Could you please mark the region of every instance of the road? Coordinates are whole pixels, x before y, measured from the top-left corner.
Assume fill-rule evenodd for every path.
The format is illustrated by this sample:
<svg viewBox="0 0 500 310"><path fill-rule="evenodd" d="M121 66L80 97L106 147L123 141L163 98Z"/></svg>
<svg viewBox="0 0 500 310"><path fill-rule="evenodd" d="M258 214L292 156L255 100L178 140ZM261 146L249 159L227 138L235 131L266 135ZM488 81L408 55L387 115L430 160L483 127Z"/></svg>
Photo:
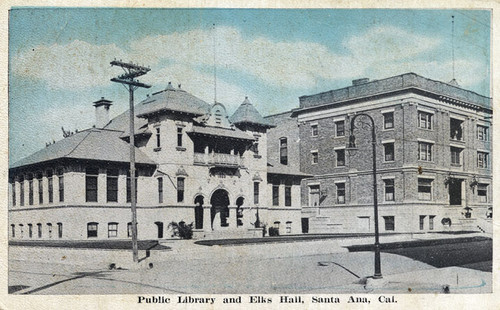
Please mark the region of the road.
<svg viewBox="0 0 500 310"><path fill-rule="evenodd" d="M30 261L14 260L9 261L9 287L11 293L36 294L151 294L159 293L168 294L213 294L217 293L240 294L259 294L298 293L302 294L321 293L366 293L365 287L358 283L361 278L373 274L373 252L310 254L311 242L299 242L294 244L295 254L287 256L280 251L278 246L264 248L254 245L216 248L211 251L201 245L197 254L190 253L170 257L166 254L165 259L155 261L153 269L125 270L110 270L86 268L69 264L47 263L38 263ZM434 274L437 269L431 265L433 259L443 261L434 253L466 253L462 244L447 246L441 249L430 247L408 249L399 253L407 256L390 253L382 253L382 270L385 277L411 272L424 272L432 270ZM483 249L484 244L467 243L469 255ZM426 262L421 262L406 256L426 258ZM413 290L418 291L418 283L412 283ZM307 247L307 251L300 252L301 247ZM397 291L402 285L392 287ZM318 247L324 247L324 243L318 243ZM431 287L426 283L426 290ZM272 248L278 251L272 253ZM477 257L475 254L467 257ZM467 264L474 263L468 260Z"/></svg>

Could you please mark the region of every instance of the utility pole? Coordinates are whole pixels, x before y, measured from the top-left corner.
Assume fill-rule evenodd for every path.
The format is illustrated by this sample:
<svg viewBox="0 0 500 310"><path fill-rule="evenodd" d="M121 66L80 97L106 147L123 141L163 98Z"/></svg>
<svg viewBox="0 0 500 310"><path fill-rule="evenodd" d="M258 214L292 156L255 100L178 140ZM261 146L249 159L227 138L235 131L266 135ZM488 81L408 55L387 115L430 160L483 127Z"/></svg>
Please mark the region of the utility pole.
<svg viewBox="0 0 500 310"><path fill-rule="evenodd" d="M110 80L113 82L121 83L129 92L129 129L130 139L129 143L130 147L130 193L132 217L132 239L133 261L138 263L137 227L136 195L136 191L135 154L135 143L134 120L135 116L134 107L134 92L138 87L149 88L152 86L140 82L134 78L147 74L146 73L151 69L146 67L141 66L131 63L133 62L127 63L115 60L109 63L113 66L120 66L125 72L125 73Z"/></svg>

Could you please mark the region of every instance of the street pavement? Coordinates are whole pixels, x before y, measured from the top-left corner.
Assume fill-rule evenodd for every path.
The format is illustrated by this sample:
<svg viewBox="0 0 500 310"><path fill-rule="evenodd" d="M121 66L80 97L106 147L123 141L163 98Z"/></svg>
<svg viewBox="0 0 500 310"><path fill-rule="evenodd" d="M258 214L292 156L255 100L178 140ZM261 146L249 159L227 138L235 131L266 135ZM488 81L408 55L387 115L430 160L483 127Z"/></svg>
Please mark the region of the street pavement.
<svg viewBox="0 0 500 310"><path fill-rule="evenodd" d="M441 293L446 285L451 293L485 293L491 291L491 272L448 266L440 268L402 255L387 253L381 253L383 285L373 285L373 281L367 281L365 277L373 274L373 252L348 252L337 240L323 240L277 244L226 246L216 246L210 247L197 245L190 241L171 241L172 251L154 251L150 257L137 265L128 263L130 256L126 253L127 261L117 262L117 267L123 270L109 270L91 261L69 262L48 261L40 262L24 260L22 255L15 255L16 247L12 247L9 265L9 285L12 293L21 294L181 294L268 294L287 293L291 294L332 293L368 293L372 292L413 293ZM60 249L50 248L56 257L65 253ZM472 252L474 246L470 244Z"/></svg>

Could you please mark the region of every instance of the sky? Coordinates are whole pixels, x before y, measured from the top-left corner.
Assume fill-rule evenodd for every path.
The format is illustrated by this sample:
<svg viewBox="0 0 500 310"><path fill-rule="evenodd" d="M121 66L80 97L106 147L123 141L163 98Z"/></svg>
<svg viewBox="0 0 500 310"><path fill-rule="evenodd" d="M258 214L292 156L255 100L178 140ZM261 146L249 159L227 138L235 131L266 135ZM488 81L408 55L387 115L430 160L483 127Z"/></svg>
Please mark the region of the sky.
<svg viewBox="0 0 500 310"><path fill-rule="evenodd" d="M110 113L112 118L128 109L128 92L122 86L109 80L123 72L109 64L114 58L151 67L151 72L138 79L153 86L149 89L139 89L134 93L137 103L149 94L164 89L169 82L210 103L214 102L214 62L216 70L216 101L223 103L230 114L248 97L263 116L298 108L300 97L351 85L351 80L361 78L380 79L409 72L413 72L432 79L448 82L453 78L453 50L455 54L455 78L461 87L490 97L490 11L484 10L292 9L128 9L106 8L12 8L9 17L9 164L44 148L45 142L62 140L62 130L87 129L95 123L93 102L103 97L113 101ZM454 37L452 41L452 15L455 22Z"/></svg>

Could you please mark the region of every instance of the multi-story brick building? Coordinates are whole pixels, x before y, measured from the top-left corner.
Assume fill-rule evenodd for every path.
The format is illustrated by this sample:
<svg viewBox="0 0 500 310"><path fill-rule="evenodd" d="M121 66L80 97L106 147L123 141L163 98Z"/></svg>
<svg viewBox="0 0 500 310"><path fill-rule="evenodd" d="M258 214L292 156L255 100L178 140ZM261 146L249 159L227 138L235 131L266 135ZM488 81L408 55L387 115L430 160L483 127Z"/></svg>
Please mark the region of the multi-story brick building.
<svg viewBox="0 0 500 310"><path fill-rule="evenodd" d="M195 237L229 237L262 235L262 224L276 225L282 234L300 233L300 178L305 176L298 171L283 172L268 164L267 150L267 132L274 126L264 119L247 98L230 118L223 104L217 103L211 105L179 88L174 88L170 83L166 89L155 93L136 105L135 132L138 235L139 239L155 239L170 238L168 226L171 221L193 223ZM63 139L13 164L9 171L10 184L9 209L10 239L127 239L131 234L129 151L128 111L109 121L110 101L102 99L94 103L96 110L96 127L70 134ZM280 185L279 193L268 180Z"/></svg>
<svg viewBox="0 0 500 310"><path fill-rule="evenodd" d="M444 230L478 230L492 214L491 125L492 108L491 99L453 85L428 79L411 73L380 80L370 81L366 79L354 80L352 86L309 96L300 97L300 107L292 111L291 116L296 119L297 130L287 137L288 128L278 139L299 136L300 160L301 171L315 176L302 181L302 218L304 232L373 232L373 193L371 129L368 118L366 124L356 121L354 133L359 150L351 156L346 149L350 134L350 118L356 114L364 113L372 117L375 122L379 219L381 232L398 232ZM270 144L277 144L278 137L274 137Z"/></svg>

